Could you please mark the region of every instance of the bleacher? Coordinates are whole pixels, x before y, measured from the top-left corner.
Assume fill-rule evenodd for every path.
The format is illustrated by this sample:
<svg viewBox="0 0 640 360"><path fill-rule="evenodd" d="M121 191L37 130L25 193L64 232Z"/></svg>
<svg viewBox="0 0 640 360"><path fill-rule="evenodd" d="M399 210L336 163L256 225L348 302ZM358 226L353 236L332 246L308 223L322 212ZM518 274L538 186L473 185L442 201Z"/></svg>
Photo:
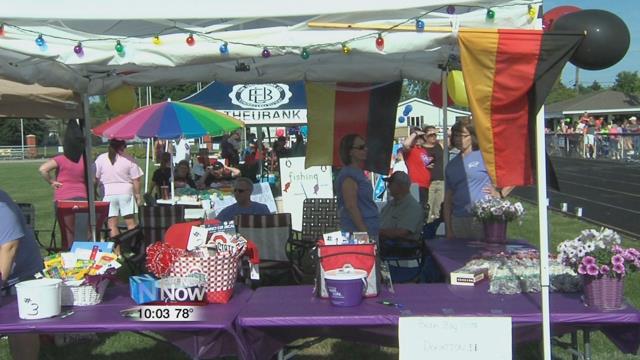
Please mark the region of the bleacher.
<svg viewBox="0 0 640 360"><path fill-rule="evenodd" d="M21 146L1 146L0 149L0 159L3 160L22 159L24 158L24 154L23 150Z"/></svg>

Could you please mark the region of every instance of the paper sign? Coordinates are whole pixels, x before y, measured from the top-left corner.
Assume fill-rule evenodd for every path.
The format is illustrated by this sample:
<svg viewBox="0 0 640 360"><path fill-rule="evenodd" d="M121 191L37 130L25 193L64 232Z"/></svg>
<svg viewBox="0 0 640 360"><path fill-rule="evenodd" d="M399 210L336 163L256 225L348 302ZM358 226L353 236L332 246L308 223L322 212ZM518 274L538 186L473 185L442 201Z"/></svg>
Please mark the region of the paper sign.
<svg viewBox="0 0 640 360"><path fill-rule="evenodd" d="M282 198L284 211L292 214L292 228L298 231L302 231L302 216L304 199L309 198L333 198L333 192L332 172L330 166L316 166L305 169L305 157L291 157L281 159L279 163L280 167Z"/></svg>
<svg viewBox="0 0 640 360"><path fill-rule="evenodd" d="M506 360L512 358L512 325L510 317L399 317L399 360L420 359L477 360Z"/></svg>
<svg viewBox="0 0 640 360"><path fill-rule="evenodd" d="M205 228L197 226L192 226L190 232L187 246L187 250L192 250L198 247L204 246L206 241L208 231Z"/></svg>

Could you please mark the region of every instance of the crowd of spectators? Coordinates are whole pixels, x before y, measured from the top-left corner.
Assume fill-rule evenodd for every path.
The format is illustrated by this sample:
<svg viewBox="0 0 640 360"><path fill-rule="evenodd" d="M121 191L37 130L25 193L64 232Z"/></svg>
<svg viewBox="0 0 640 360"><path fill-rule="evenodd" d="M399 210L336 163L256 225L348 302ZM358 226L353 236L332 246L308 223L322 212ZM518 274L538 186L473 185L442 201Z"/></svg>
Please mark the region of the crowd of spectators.
<svg viewBox="0 0 640 360"><path fill-rule="evenodd" d="M603 117L595 117L585 112L576 122L569 119L560 122L554 131L547 128L547 145L554 154L558 155L593 159L597 158L622 159L640 159L640 125L635 115L610 121L606 121Z"/></svg>

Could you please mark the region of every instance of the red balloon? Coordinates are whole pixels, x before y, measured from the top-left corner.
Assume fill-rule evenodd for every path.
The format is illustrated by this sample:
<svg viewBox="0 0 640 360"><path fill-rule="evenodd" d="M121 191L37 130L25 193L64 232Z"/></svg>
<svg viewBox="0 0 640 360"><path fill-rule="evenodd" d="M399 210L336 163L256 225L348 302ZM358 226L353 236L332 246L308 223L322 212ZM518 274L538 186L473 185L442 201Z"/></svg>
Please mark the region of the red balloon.
<svg viewBox="0 0 640 360"><path fill-rule="evenodd" d="M563 16L567 14L574 13L582 10L581 8L574 6L559 6L548 11L543 14L543 27L544 31L548 31L551 27L554 21Z"/></svg>
<svg viewBox="0 0 640 360"><path fill-rule="evenodd" d="M277 128L276 131L276 137L283 137L285 133L285 132L284 128Z"/></svg>
<svg viewBox="0 0 640 360"><path fill-rule="evenodd" d="M441 108L443 107L443 103L442 92L443 90L441 84L439 83L432 82L428 90L428 95L430 100L434 106ZM447 105L450 106L454 105L454 103L450 96L447 95L447 101L448 101Z"/></svg>

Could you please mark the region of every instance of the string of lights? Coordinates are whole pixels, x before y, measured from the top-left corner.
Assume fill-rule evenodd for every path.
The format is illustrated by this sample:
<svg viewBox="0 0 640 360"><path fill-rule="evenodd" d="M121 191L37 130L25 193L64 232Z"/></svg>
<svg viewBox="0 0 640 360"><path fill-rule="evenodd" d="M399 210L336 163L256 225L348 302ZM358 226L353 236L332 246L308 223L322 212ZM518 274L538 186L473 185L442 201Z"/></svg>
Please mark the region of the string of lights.
<svg viewBox="0 0 640 360"><path fill-rule="evenodd" d="M0 40L10 32L14 31L35 36L35 45L41 50L46 52L48 48L47 39L54 39L70 42L74 53L80 57L84 56L85 50L84 44L98 42L112 42L117 56L125 57L128 40L151 38L151 43L157 46L163 46L162 36L174 30L185 33L185 44L189 47L195 46L198 41L205 41L220 44L218 48L219 56L229 56L234 46L244 46L256 48L262 58L270 58L273 53L284 54L295 51L302 59L307 60L315 52L340 48L344 55L352 54L352 43L370 38L374 39L376 49L381 52L385 50L385 35L397 31L406 31L407 24L413 24L412 31L421 32L428 31L428 15L435 13L446 14L451 17L456 16L460 8L467 10L474 9L486 9L485 21L493 22L499 14L499 8L528 5L527 12L530 22L534 21L539 15L539 11L542 1L537 2L513 3L486 8L478 6L460 5L446 5L419 14L386 28L369 31L361 35L337 42L310 44L296 47L268 44L233 41L220 37L220 33L214 30L210 31L196 31L175 26L167 27L156 33L125 36L105 36L81 39L39 32L6 22L0 24Z"/></svg>

